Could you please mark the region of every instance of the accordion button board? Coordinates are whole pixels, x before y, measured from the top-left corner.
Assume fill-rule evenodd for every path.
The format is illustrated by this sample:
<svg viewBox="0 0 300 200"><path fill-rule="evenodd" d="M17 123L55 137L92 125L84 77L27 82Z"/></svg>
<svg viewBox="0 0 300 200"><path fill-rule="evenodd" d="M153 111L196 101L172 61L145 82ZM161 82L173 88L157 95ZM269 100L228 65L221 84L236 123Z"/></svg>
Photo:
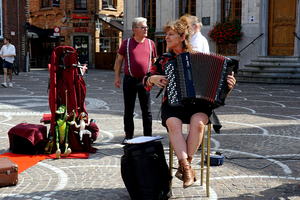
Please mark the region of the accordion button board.
<svg viewBox="0 0 300 200"><path fill-rule="evenodd" d="M175 73L174 73L176 69L176 65L175 60L174 60L167 63L166 64L164 70L165 68L165 75L168 77L169 83L167 86L167 92L169 104L173 106L180 106L181 104L181 100L179 90L179 84L177 84L178 75Z"/></svg>

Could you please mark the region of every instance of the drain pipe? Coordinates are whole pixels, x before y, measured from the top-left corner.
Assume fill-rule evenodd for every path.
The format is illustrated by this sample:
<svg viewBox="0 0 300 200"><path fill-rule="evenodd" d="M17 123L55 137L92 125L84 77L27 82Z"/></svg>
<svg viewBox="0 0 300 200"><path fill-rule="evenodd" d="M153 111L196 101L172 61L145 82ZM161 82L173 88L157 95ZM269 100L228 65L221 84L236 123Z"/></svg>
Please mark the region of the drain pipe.
<svg viewBox="0 0 300 200"><path fill-rule="evenodd" d="M18 19L18 66L20 66L21 60L21 48L20 33L20 7L19 0L17 0L17 4L18 14L17 13L18 17L17 15Z"/></svg>

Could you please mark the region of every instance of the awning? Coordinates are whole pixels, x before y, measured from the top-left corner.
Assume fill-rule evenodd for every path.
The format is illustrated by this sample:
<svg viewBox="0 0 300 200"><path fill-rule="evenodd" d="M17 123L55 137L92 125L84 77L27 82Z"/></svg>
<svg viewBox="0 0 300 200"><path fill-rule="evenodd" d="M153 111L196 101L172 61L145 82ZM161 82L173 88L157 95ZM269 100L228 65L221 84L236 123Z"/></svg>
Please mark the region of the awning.
<svg viewBox="0 0 300 200"><path fill-rule="evenodd" d="M123 20L121 19L117 19L111 18L103 14L96 14L97 17L102 20L116 28L123 32Z"/></svg>
<svg viewBox="0 0 300 200"><path fill-rule="evenodd" d="M52 29L44 29L37 27L33 25L32 26L31 24L30 29L28 29L28 38L41 38L45 37L50 38L48 37L52 38L53 36L54 30Z"/></svg>

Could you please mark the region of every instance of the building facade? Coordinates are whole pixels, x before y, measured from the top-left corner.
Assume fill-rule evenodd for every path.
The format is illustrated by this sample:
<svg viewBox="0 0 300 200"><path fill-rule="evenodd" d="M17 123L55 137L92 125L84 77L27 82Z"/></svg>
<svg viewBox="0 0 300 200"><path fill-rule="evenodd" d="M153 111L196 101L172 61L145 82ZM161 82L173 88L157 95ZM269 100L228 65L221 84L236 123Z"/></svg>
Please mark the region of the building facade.
<svg viewBox="0 0 300 200"><path fill-rule="evenodd" d="M105 57L101 54L106 54L107 58L110 54L116 54L115 49L117 48L110 48L111 42L107 43L111 36L109 33L114 33L114 38L122 38L123 24L122 16L123 8L123 1L119 0L34 0L30 0L30 19L29 19L31 26L28 33L30 58L31 62L31 67L47 67L47 63L49 62L52 50L58 46L70 46L74 47L78 54L80 63L88 63L89 68L107 68L112 67L106 65L104 60L98 57ZM117 41L114 45L118 45Z"/></svg>
<svg viewBox="0 0 300 200"><path fill-rule="evenodd" d="M16 55L15 59L17 64L20 68L21 72L25 70L25 57L26 53L25 42L25 24L28 20L29 0L17 0L13 1L9 0L0 0L0 49L3 45L3 40L5 35L11 37L12 41L11 43L15 46L16 50Z"/></svg>
<svg viewBox="0 0 300 200"><path fill-rule="evenodd" d="M133 18L140 16L148 18L148 26L154 31L157 50L160 55L165 51L164 35L166 34L162 31L162 27L166 24L168 20L172 21L177 19L185 13L197 16L203 24L201 32L208 40L211 52L221 54L236 60L237 59L240 75L256 77L248 71L260 72L268 67L268 72L269 76L296 77L299 75L298 65L296 72L291 70L289 74L281 75L279 71L285 68L278 69L280 65L290 66L299 61L300 51L300 18L299 14L300 9L299 0L291 0L289 1L279 0L217 0L213 1L209 0L175 0L169 1L147 0L126 0L124 6L124 39L130 37L132 33L131 26L131 22ZM211 31L216 23L221 23L227 20L237 20L241 24L243 33L242 40L233 45L216 45L208 36L209 31ZM276 68L270 69L270 65L276 65ZM258 76L267 76L267 74L262 75L258 74Z"/></svg>

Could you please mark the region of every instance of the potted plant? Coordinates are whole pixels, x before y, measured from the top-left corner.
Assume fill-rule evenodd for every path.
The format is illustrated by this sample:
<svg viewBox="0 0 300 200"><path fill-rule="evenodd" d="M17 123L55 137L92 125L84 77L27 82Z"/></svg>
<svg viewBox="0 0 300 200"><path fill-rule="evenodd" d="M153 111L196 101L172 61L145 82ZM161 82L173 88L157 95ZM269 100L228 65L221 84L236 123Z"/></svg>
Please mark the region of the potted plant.
<svg viewBox="0 0 300 200"><path fill-rule="evenodd" d="M155 41L155 28L152 27L148 29L148 34L147 38L148 38L154 41L155 43L154 39Z"/></svg>
<svg viewBox="0 0 300 200"><path fill-rule="evenodd" d="M209 31L208 36L211 40L215 42L218 48L218 53L225 54L236 54L236 43L242 40L243 32L241 32L242 28L241 24L237 21L236 20L233 20L222 23L216 23L213 28L213 29Z"/></svg>

